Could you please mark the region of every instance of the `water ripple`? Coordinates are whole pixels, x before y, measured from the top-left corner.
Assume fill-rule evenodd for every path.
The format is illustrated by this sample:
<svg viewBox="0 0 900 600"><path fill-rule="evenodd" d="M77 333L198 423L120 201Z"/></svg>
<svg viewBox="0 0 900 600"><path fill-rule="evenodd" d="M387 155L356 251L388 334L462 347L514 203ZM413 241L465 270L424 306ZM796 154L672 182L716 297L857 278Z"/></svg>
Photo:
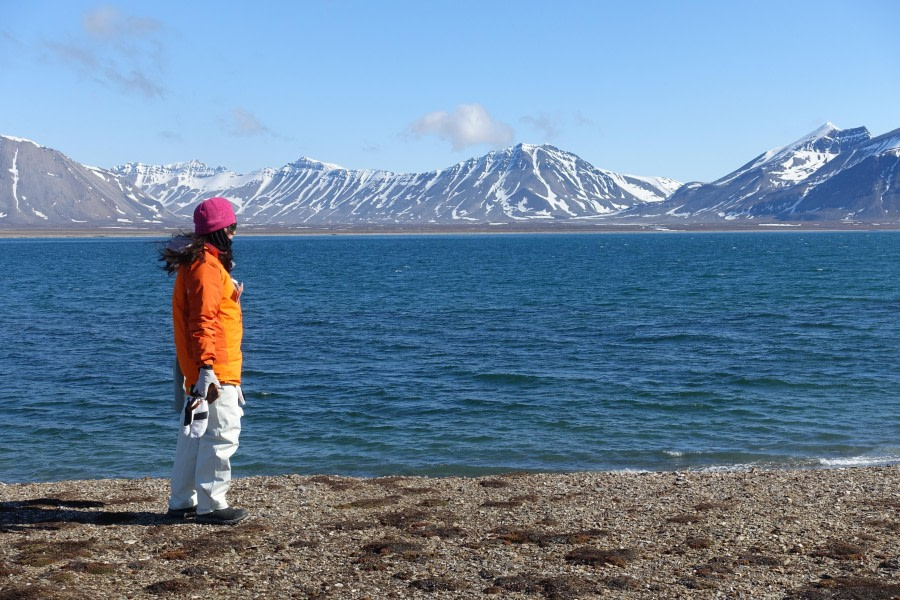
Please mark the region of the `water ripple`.
<svg viewBox="0 0 900 600"><path fill-rule="evenodd" d="M741 468L748 466L828 466L898 460L900 348L900 265L892 258L898 233L753 234L240 238L236 276L244 281L246 425L235 464L238 475L323 472L356 475L413 474L480 474L514 470ZM14 400L0 455L0 481L169 474L177 418L170 410L170 280L154 267L154 246L142 240L0 240L5 258L5 293L0 299L0 366L10 375L7 390Z"/></svg>

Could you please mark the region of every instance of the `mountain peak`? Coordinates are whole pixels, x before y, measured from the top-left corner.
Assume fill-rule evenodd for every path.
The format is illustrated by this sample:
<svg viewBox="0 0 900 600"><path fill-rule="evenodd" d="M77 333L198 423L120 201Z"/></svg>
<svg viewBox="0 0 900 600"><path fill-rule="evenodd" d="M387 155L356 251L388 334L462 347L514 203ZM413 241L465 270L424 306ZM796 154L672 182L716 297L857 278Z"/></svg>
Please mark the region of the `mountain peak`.
<svg viewBox="0 0 900 600"><path fill-rule="evenodd" d="M343 170L343 167L331 163L327 163L303 156L296 160L285 165L282 169L284 171L291 171L297 169L308 169L320 171Z"/></svg>
<svg viewBox="0 0 900 600"><path fill-rule="evenodd" d="M844 150L869 140L871 136L865 126L843 130L828 121L823 126L787 145L771 149L737 171L717 181L717 183L728 183L743 174L755 169L762 169L786 180L797 181L804 178Z"/></svg>
<svg viewBox="0 0 900 600"><path fill-rule="evenodd" d="M836 131L840 131L840 128L831 122L827 122L810 134L810 137L814 136L821 137L825 136L832 132Z"/></svg>
<svg viewBox="0 0 900 600"><path fill-rule="evenodd" d="M487 159L495 159L499 158L508 159L520 154L526 154L532 157L538 152L542 152L554 154L561 156L574 156L549 144L539 144L519 143L512 146L498 150L492 151L481 157L472 158L459 164L465 164L472 161L478 162Z"/></svg>
<svg viewBox="0 0 900 600"><path fill-rule="evenodd" d="M871 137L866 127L859 127L848 129L841 129L829 122L819 128L784 148L784 149L811 148L817 144L821 145L821 140L826 140L829 147L836 142L845 144L849 142L855 144L861 141L866 141ZM835 150L840 151L840 147Z"/></svg>
<svg viewBox="0 0 900 600"><path fill-rule="evenodd" d="M222 166L212 167L205 163L197 159L191 159L190 161L173 163L163 165L163 168L171 171L190 172L210 172L217 173L230 172L229 168Z"/></svg>
<svg viewBox="0 0 900 600"><path fill-rule="evenodd" d="M532 152L538 150L546 150L559 151L559 149L551 145L547 144L540 144L520 143L508 149L508 151L519 150L528 152Z"/></svg>

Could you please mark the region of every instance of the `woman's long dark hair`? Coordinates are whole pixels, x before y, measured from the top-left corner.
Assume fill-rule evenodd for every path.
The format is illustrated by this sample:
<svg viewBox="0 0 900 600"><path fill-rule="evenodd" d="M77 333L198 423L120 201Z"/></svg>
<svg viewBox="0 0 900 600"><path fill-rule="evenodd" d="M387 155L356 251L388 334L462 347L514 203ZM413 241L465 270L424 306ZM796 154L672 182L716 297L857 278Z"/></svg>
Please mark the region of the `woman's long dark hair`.
<svg viewBox="0 0 900 600"><path fill-rule="evenodd" d="M207 234L199 235L185 231L176 232L165 245L158 251L162 269L166 271L170 276L176 274L181 265L190 264L196 261L205 261L205 244L208 243L216 247L220 252L218 258L227 272L231 272L234 266L231 240L226 233L227 227Z"/></svg>

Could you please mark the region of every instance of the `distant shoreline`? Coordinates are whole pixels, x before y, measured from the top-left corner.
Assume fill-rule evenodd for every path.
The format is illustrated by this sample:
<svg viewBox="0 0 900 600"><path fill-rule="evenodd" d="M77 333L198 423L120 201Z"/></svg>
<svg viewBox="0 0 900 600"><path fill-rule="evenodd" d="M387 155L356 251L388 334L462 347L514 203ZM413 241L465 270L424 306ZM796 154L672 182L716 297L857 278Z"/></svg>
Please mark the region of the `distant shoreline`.
<svg viewBox="0 0 900 600"><path fill-rule="evenodd" d="M430 226L426 225L392 226L353 225L321 227L280 227L245 225L238 229L243 236L259 236L416 235L526 234L571 234L576 233L595 234L638 233L717 233L779 231L783 232L900 231L900 223L787 222L756 223L714 224L625 224L621 225L564 223L554 224L545 223L477 224L464 226L442 225ZM156 230L116 228L56 229L0 229L0 239L25 238L106 238L151 237L166 238L177 230L178 225L171 228Z"/></svg>

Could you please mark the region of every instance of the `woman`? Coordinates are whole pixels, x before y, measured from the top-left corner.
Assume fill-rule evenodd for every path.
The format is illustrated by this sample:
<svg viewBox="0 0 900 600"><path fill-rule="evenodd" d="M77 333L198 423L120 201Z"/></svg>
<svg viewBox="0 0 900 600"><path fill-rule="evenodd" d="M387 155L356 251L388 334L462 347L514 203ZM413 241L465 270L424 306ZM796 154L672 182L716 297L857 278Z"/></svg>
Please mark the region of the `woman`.
<svg viewBox="0 0 900 600"><path fill-rule="evenodd" d="M230 458L237 449L244 401L240 386L242 361L242 316L239 300L244 287L230 276L233 265L232 242L236 229L236 218L230 202L224 198L214 197L203 201L196 207L193 217L195 227L193 235L175 234L161 253L162 266L170 275L175 274L172 308L176 354L176 410L186 415L185 427L178 437L171 487L168 515L181 519L195 517L197 523L234 524L248 517L248 510L228 506L226 499L231 477ZM199 422L205 415L207 424L203 428L191 427L191 416ZM208 413L198 414L208 405Z"/></svg>

